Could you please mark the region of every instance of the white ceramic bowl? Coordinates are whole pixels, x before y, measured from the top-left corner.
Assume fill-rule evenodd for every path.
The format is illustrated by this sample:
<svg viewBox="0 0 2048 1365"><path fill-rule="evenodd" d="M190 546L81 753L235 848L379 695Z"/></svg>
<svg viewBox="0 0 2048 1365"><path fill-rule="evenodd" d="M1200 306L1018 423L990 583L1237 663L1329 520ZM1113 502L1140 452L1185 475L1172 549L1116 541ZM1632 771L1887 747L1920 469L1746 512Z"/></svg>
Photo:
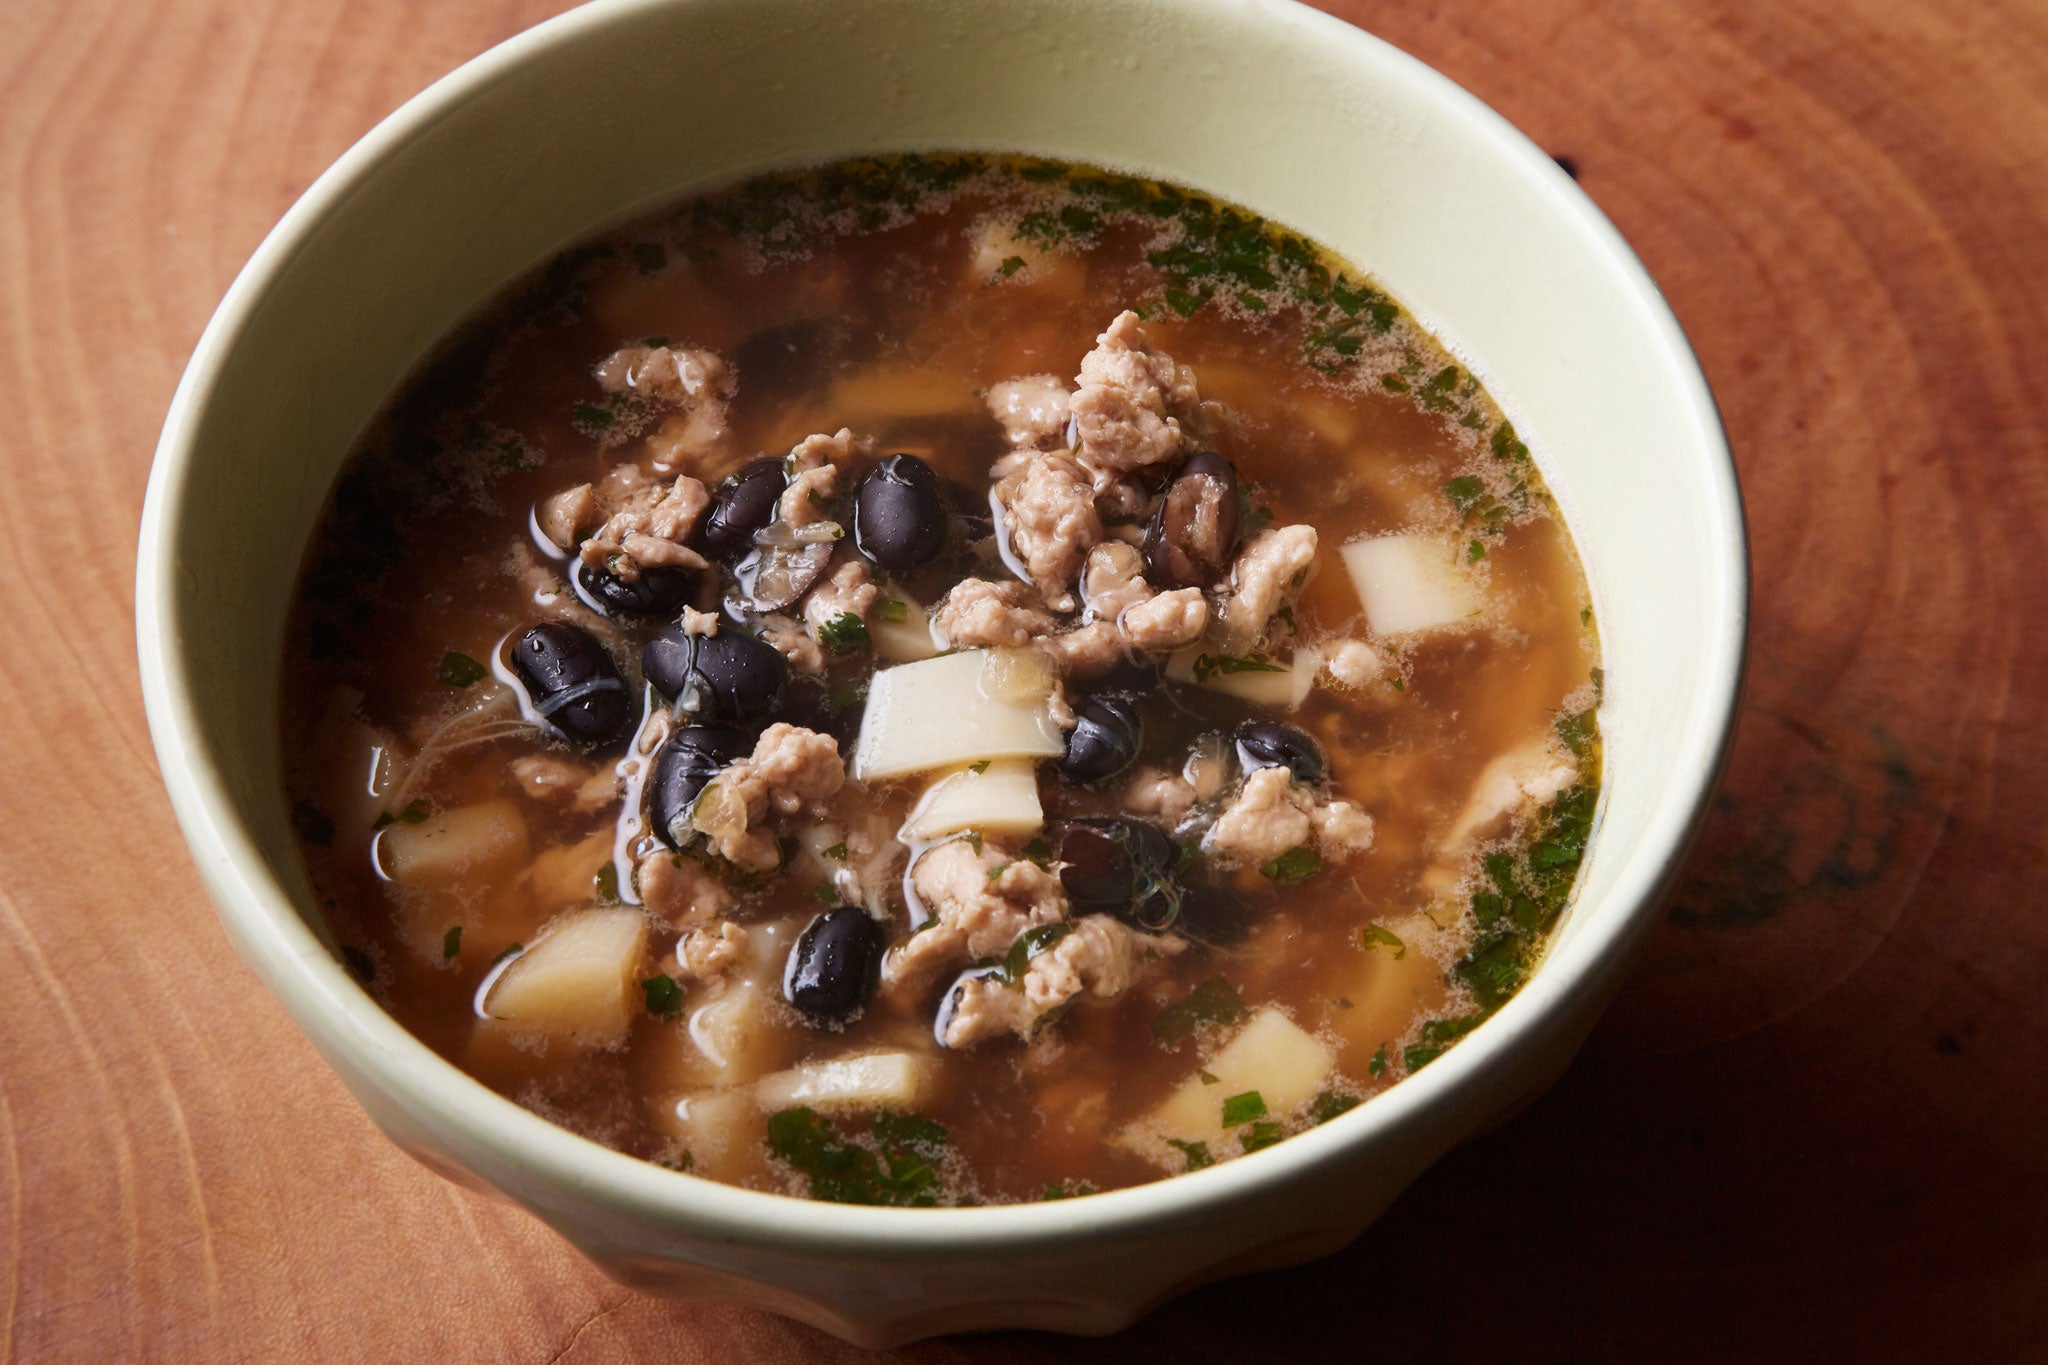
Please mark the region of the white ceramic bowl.
<svg viewBox="0 0 2048 1365"><path fill-rule="evenodd" d="M1320 1256L1354 1238L1426 1164L1553 1081L1588 1032L1671 886L1719 773L1742 669L1746 549L1732 465L1709 393L1676 322L1619 235L1539 148L1442 76L1361 32L1300 6L1257 0L612 0L546 23L468 64L410 102L343 156L288 213L239 276L200 342L169 413L151 479L140 553L137 630L148 716L175 809L233 943L388 1134L438 1171L526 1206L628 1284L754 1302L870 1345L957 1330L1020 1326L1103 1333L1201 1281ZM297 564L338 465L367 418L436 340L501 286L573 239L657 202L761 170L882 150L1014 149L1140 171L1215 192L1307 233L1364 266L1449 340L1502 398L1566 511L1591 581L1606 654L1607 789L1579 897L1546 962L1521 994L1436 1064L1338 1120L1249 1158L1139 1188L1053 1204L958 1211L823 1206L704 1182L606 1151L501 1099L418 1044L358 987L326 947L284 808L276 717L280 640Z"/></svg>

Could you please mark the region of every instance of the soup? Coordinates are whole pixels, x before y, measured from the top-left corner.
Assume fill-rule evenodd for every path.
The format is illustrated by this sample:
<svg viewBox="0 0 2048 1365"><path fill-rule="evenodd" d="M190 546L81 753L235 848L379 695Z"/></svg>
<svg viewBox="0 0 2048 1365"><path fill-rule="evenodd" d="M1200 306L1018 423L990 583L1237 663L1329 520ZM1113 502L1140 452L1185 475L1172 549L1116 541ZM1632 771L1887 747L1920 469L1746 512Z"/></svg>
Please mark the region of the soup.
<svg viewBox="0 0 2048 1365"><path fill-rule="evenodd" d="M1175 187L1042 160L912 156L771 176L655 215L567 252L466 329L395 398L347 464L300 579L282 686L289 793L309 872L344 960L392 1014L451 1062L530 1109L620 1151L736 1185L833 1200L923 1205L1067 1198L1236 1159L1338 1115L1427 1065L1506 1001L1536 966L1584 855L1599 781L1597 632L1571 540L1522 443L1476 378L1357 270L1245 212Z"/></svg>

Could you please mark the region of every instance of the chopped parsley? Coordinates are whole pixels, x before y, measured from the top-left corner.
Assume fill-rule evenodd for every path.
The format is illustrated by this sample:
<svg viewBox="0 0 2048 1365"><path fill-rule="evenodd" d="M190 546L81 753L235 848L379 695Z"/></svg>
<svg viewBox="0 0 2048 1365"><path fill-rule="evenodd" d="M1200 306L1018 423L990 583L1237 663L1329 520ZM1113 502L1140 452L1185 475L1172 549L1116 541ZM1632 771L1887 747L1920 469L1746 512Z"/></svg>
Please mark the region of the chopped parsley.
<svg viewBox="0 0 2048 1365"><path fill-rule="evenodd" d="M1071 1184L1064 1182L1048 1187L1041 1196L1041 1202L1056 1201L1084 1196L1096 1192L1093 1186L1085 1182L1075 1182Z"/></svg>
<svg viewBox="0 0 2048 1365"><path fill-rule="evenodd" d="M774 1113L768 1117L766 1144L770 1154L806 1178L811 1199L852 1204L930 1207L938 1202L939 1177L935 1165L945 1157L949 1134L942 1125L921 1116L880 1112L871 1117L866 1143L843 1136L811 1108L799 1107Z"/></svg>
<svg viewBox="0 0 2048 1365"><path fill-rule="evenodd" d="M523 951L523 945L516 942L509 945L493 959L491 965L494 966L518 955Z"/></svg>
<svg viewBox="0 0 2048 1365"><path fill-rule="evenodd" d="M840 899L833 885L828 881L821 881L813 888L812 897L827 907L837 906Z"/></svg>
<svg viewBox="0 0 2048 1365"><path fill-rule="evenodd" d="M608 904L620 903L623 899L620 890L617 862L608 860L593 877L594 892L597 899Z"/></svg>
<svg viewBox="0 0 2048 1365"><path fill-rule="evenodd" d="M1042 868L1048 867L1052 857L1052 850L1044 839L1035 837L1023 847L1023 857Z"/></svg>
<svg viewBox="0 0 2048 1365"><path fill-rule="evenodd" d="M1212 1073L1204 1069L1198 1069L1196 1075L1201 1084L1206 1085L1219 1084L1219 1078Z"/></svg>
<svg viewBox="0 0 2048 1365"><path fill-rule="evenodd" d="M1358 936L1361 947L1369 952L1383 946L1393 949L1393 957L1397 960L1405 957L1406 947L1399 937L1383 926L1373 923L1360 930Z"/></svg>
<svg viewBox="0 0 2048 1365"><path fill-rule="evenodd" d="M1433 1019L1423 1023L1416 1042L1403 1049L1403 1063L1407 1071L1412 1074L1436 1059L1454 1043L1482 1023L1491 1011L1484 1011L1449 1019Z"/></svg>
<svg viewBox="0 0 2048 1365"><path fill-rule="evenodd" d="M1250 672L1280 673L1288 671L1286 666L1275 663L1261 653L1243 657L1205 653L1198 654L1192 665L1193 678L1199 683L1205 683L1215 676L1226 676Z"/></svg>
<svg viewBox="0 0 2048 1365"><path fill-rule="evenodd" d="M477 660L461 652L452 650L445 653L440 662L436 675L436 681L442 685L460 689L468 688L488 676L488 669Z"/></svg>
<svg viewBox="0 0 2048 1365"><path fill-rule="evenodd" d="M1253 1123L1240 1134L1240 1141L1243 1151L1248 1154L1276 1144L1283 1137L1282 1126L1276 1121L1260 1121Z"/></svg>
<svg viewBox="0 0 2048 1365"><path fill-rule="evenodd" d="M823 850L822 856L836 861L846 861L849 857L848 845L843 841L834 844Z"/></svg>
<svg viewBox="0 0 2048 1365"><path fill-rule="evenodd" d="M1245 1017L1248 1010L1236 989L1223 977L1217 976L1200 983L1182 1000L1166 1007L1153 1020L1151 1026L1154 1036L1162 1043L1173 1045L1200 1029L1235 1022Z"/></svg>
<svg viewBox="0 0 2048 1365"><path fill-rule="evenodd" d="M1185 1159L1185 1170L1192 1171L1205 1168L1214 1164L1214 1159L1205 1143L1197 1141L1188 1141L1166 1137L1166 1143L1180 1151Z"/></svg>
<svg viewBox="0 0 2048 1365"><path fill-rule="evenodd" d="M380 830L394 823L417 824L423 823L429 816L430 808L424 798L417 798L407 804L405 808L395 815L387 810L381 812L371 826L372 830Z"/></svg>
<svg viewBox="0 0 2048 1365"><path fill-rule="evenodd" d="M1560 719L1554 725L1558 735L1575 755L1583 759L1590 754L1598 737L1596 712L1592 707Z"/></svg>
<svg viewBox="0 0 2048 1365"><path fill-rule="evenodd" d="M984 759L970 765L968 770L975 775L980 775L985 773L989 768L992 760Z"/></svg>
<svg viewBox="0 0 2048 1365"><path fill-rule="evenodd" d="M1377 1049L1368 1063L1367 1068L1368 1075L1376 1078L1384 1074L1388 1064L1386 1044L1382 1043Z"/></svg>
<svg viewBox="0 0 2048 1365"><path fill-rule="evenodd" d="M1315 1124L1325 1123L1357 1107L1361 1101L1358 1096L1332 1091L1324 1091L1317 1094L1311 1106L1310 1115Z"/></svg>
<svg viewBox="0 0 2048 1365"><path fill-rule="evenodd" d="M871 643L870 635L864 620L850 612L840 612L818 628L818 638L835 654L843 655L870 648Z"/></svg>
<svg viewBox="0 0 2048 1365"><path fill-rule="evenodd" d="M1467 550L1467 564L1476 563L1485 557L1486 551L1484 544L1477 538L1470 540Z"/></svg>
<svg viewBox="0 0 2048 1365"><path fill-rule="evenodd" d="M341 956L348 970L364 985L373 984L377 971L374 960L363 949L350 945L344 945L341 949Z"/></svg>
<svg viewBox="0 0 2048 1365"><path fill-rule="evenodd" d="M1287 851L1260 867L1261 874L1280 885L1296 885L1319 871L1322 865L1319 855L1304 845Z"/></svg>
<svg viewBox="0 0 2048 1365"><path fill-rule="evenodd" d="M906 622L908 618L908 605L901 600L887 599L879 605L878 612L882 619L894 623Z"/></svg>
<svg viewBox="0 0 2048 1365"><path fill-rule="evenodd" d="M1235 1127L1265 1117L1269 1111L1260 1091L1252 1090L1225 1098L1221 1103L1221 1120L1224 1127Z"/></svg>
<svg viewBox="0 0 2048 1365"><path fill-rule="evenodd" d="M680 1009L683 993L679 984L666 973L661 973L640 982L645 998L646 1007L650 1013L663 1017L672 1016Z"/></svg>
<svg viewBox="0 0 2048 1365"><path fill-rule="evenodd" d="M612 426L615 420L614 414L608 407L587 403L577 403L573 409L574 421L579 425L600 430L605 430Z"/></svg>
<svg viewBox="0 0 2048 1365"><path fill-rule="evenodd" d="M996 273L1000 278L1008 278L1025 268L1026 262L1021 256L1012 255L1005 258L1000 264Z"/></svg>
<svg viewBox="0 0 2048 1365"><path fill-rule="evenodd" d="M443 938L442 948L444 961L454 959L460 952L463 931L462 926L458 925L449 928Z"/></svg>
<svg viewBox="0 0 2048 1365"><path fill-rule="evenodd" d="M1028 929L1014 940L1001 967L994 976L1005 985L1016 985L1022 982L1031 961L1065 937L1073 928L1072 921L1056 921Z"/></svg>

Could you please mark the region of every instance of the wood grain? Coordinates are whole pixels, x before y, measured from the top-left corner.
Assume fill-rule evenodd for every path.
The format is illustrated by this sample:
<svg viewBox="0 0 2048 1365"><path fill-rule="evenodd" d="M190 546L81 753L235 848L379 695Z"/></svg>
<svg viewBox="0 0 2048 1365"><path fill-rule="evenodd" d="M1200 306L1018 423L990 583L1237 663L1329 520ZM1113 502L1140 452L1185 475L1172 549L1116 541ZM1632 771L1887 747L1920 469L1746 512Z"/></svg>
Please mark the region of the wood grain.
<svg viewBox="0 0 2048 1365"><path fill-rule="evenodd" d="M2048 9L2020 0L1687 0L1341 4L1330 7L1441 67L1572 162L1660 279L1701 352L1738 449L1755 541L1755 662L1732 778L1696 875L1586 1057L1528 1114L1441 1164L1358 1246L1316 1267L1216 1286L1101 1344L1022 1336L924 1344L904 1359L1327 1358L1364 1352L1391 1359L2038 1359L2048 1338L2047 985L2048 783L2048 660L2039 579L2048 551ZM0 1335L6 1359L843 1359L856 1352L758 1313L637 1298L607 1282L526 1217L442 1184L385 1145L229 950L188 864L159 787L139 705L131 632L134 536L152 443L182 363L231 275L282 210L354 138L430 79L554 9L548 1L14 0L0 10L0 563L12 588L0 679Z"/></svg>

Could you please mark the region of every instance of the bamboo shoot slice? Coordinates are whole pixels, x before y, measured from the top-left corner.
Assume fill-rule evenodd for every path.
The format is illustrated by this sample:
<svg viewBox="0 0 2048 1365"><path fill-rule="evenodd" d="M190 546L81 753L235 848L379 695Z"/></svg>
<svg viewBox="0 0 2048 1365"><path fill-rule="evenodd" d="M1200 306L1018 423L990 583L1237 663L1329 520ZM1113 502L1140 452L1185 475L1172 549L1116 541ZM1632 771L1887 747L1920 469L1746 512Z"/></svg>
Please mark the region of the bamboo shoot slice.
<svg viewBox="0 0 2048 1365"><path fill-rule="evenodd" d="M1342 555L1375 634L1391 636L1461 623L1477 616L1483 608L1482 595L1464 556L1464 546L1454 538L1421 534L1403 534L1355 540L1343 546Z"/></svg>
<svg viewBox="0 0 2048 1365"><path fill-rule="evenodd" d="M1048 698L1026 703L995 698L982 686L988 651L969 650L878 671L873 677L853 763L855 779L867 781L991 759L1050 757L1064 753L1064 735L1051 716Z"/></svg>
<svg viewBox="0 0 2048 1365"><path fill-rule="evenodd" d="M931 1060L906 1052L882 1052L811 1062L763 1077L755 1084L755 1096L762 1109L771 1113L801 1105L826 1112L916 1108L928 1093L932 1078Z"/></svg>
<svg viewBox="0 0 2048 1365"><path fill-rule="evenodd" d="M1027 759L1002 759L958 768L937 777L924 793L906 821L899 836L905 843L933 840L968 829L997 834L1029 834L1043 827L1044 817L1038 793L1035 762Z"/></svg>

